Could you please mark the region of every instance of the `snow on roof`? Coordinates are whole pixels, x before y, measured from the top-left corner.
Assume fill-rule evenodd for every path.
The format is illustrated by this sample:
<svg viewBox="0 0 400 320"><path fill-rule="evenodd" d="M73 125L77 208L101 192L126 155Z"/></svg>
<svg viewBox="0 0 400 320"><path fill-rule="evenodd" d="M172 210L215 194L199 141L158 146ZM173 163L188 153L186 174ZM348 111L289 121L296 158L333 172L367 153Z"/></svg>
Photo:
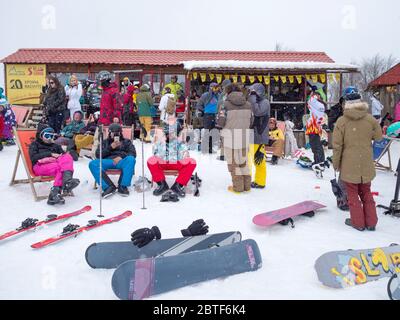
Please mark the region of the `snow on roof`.
<svg viewBox="0 0 400 320"><path fill-rule="evenodd" d="M210 60L208 61L183 61L181 62L186 70L204 69L261 69L280 70L285 69L292 70L296 69L301 70L330 70L335 71L344 70L359 71L359 66L348 64L330 63L309 61L299 62L287 62L265 61L249 61L227 60Z"/></svg>

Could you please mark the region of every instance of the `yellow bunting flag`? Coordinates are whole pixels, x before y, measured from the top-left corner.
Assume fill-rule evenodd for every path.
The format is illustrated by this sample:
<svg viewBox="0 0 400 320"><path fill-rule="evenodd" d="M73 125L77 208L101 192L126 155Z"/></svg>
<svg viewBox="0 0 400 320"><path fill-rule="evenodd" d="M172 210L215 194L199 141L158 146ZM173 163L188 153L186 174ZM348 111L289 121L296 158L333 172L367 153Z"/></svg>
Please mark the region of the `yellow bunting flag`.
<svg viewBox="0 0 400 320"><path fill-rule="evenodd" d="M238 81L238 75L232 75L233 83L237 83Z"/></svg>
<svg viewBox="0 0 400 320"><path fill-rule="evenodd" d="M274 78L275 82L279 82L279 76L274 76Z"/></svg>
<svg viewBox="0 0 400 320"><path fill-rule="evenodd" d="M251 84L254 83L255 79L255 76L249 76L249 79Z"/></svg>
<svg viewBox="0 0 400 320"><path fill-rule="evenodd" d="M197 72L193 72L192 75L192 79L195 80L199 77L198 76Z"/></svg>
<svg viewBox="0 0 400 320"><path fill-rule="evenodd" d="M283 84L284 84L288 81L287 80L286 76L280 76L280 78Z"/></svg>
<svg viewBox="0 0 400 320"><path fill-rule="evenodd" d="M226 74L224 75L224 79L230 80L228 79L230 79L230 75Z"/></svg>
<svg viewBox="0 0 400 320"><path fill-rule="evenodd" d="M322 83L326 83L326 74L320 74L319 76Z"/></svg>
<svg viewBox="0 0 400 320"><path fill-rule="evenodd" d="M246 82L246 75L241 75L240 78L241 78L241 82L244 83Z"/></svg>
<svg viewBox="0 0 400 320"><path fill-rule="evenodd" d="M268 76L264 76L264 82L268 87L270 84L270 77Z"/></svg>
<svg viewBox="0 0 400 320"><path fill-rule="evenodd" d="M301 75L297 75L296 78L296 79L299 85L300 84L302 83L302 76Z"/></svg>
<svg viewBox="0 0 400 320"><path fill-rule="evenodd" d="M263 79L263 76L259 75L258 74L257 78L260 83L262 83Z"/></svg>
<svg viewBox="0 0 400 320"><path fill-rule="evenodd" d="M221 83L222 79L222 74L216 74L217 83Z"/></svg>
<svg viewBox="0 0 400 320"><path fill-rule="evenodd" d="M311 80L311 76L310 75L306 75L306 77L307 81Z"/></svg>
<svg viewBox="0 0 400 320"><path fill-rule="evenodd" d="M341 73L336 73L335 75L337 83L338 82L340 82L340 77L341 79L340 74Z"/></svg>
<svg viewBox="0 0 400 320"><path fill-rule="evenodd" d="M311 77L313 82L315 83L318 82L318 75L312 75L312 77Z"/></svg>
<svg viewBox="0 0 400 320"><path fill-rule="evenodd" d="M213 74L209 74L209 77L211 81L213 81L215 77L215 75Z"/></svg>
<svg viewBox="0 0 400 320"><path fill-rule="evenodd" d="M289 80L289 81L292 85L294 82L294 77L295 76L292 75L288 76Z"/></svg>
<svg viewBox="0 0 400 320"><path fill-rule="evenodd" d="M204 73L200 73L200 76L201 80L203 83L206 82L206 74Z"/></svg>
<svg viewBox="0 0 400 320"><path fill-rule="evenodd" d="M329 83L331 83L335 82L334 76L335 75L331 73L329 74L328 75L328 79Z"/></svg>

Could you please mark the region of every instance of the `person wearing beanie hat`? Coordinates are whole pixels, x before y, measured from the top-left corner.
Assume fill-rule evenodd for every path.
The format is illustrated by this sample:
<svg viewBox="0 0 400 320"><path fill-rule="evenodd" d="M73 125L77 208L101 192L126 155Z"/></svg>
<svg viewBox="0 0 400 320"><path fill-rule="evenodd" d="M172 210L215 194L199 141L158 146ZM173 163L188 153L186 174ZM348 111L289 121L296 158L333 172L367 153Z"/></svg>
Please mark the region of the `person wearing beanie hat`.
<svg viewBox="0 0 400 320"><path fill-rule="evenodd" d="M345 95L344 115L339 118L336 123L333 134L333 166L335 170L340 172L340 178L345 184L348 196L348 202L351 218L345 220L345 224L350 226L360 231L367 230L374 231L378 221L375 202L371 193L371 182L374 178L376 174L372 148L372 141L380 141L382 138L382 132L378 122L368 112L368 104L362 101L358 93L354 92Z"/></svg>
<svg viewBox="0 0 400 320"><path fill-rule="evenodd" d="M29 154L34 174L38 176L54 176L55 178L54 183L49 195L47 203L50 205L61 204L65 203L62 193L65 194L69 194L79 185L80 181L73 178L73 174L74 170L73 165L73 159L71 155L63 150L62 147L54 142L56 135L55 130L46 124L39 124L37 130L35 141L30 144L29 149Z"/></svg>
<svg viewBox="0 0 400 320"><path fill-rule="evenodd" d="M203 125L206 130L202 140L202 153L213 153L213 148L214 144L218 143L220 137L219 133L217 129L215 129L216 123L216 115L218 111L218 102L220 99L220 86L216 83L212 82L209 87L209 91L204 93L200 98L196 105L197 115L203 117Z"/></svg>
<svg viewBox="0 0 400 320"><path fill-rule="evenodd" d="M123 196L129 196L128 188L131 184L136 162L136 151L135 147L132 143L132 141L123 137L121 124L116 123L112 123L109 127L108 137L103 140L102 149L102 185L103 191L102 196L106 198L112 195L116 192ZM92 160L89 164L89 168L97 184L100 184L100 145L96 151L96 160ZM121 170L121 175L117 187L107 175L106 170L115 169Z"/></svg>

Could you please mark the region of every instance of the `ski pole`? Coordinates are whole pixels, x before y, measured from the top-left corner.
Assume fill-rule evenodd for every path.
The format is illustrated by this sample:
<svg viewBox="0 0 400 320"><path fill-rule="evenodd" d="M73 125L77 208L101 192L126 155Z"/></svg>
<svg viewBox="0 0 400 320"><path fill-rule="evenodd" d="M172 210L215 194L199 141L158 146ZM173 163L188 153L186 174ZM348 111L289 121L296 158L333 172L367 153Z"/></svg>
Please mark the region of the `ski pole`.
<svg viewBox="0 0 400 320"><path fill-rule="evenodd" d="M99 139L100 147L99 151L100 161L100 177L99 186L100 204L100 211L98 217L104 217L102 207L102 157L103 133L103 127L102 123L99 127Z"/></svg>
<svg viewBox="0 0 400 320"><path fill-rule="evenodd" d="M141 123L140 124L143 133L142 146L142 179L143 179L142 183L143 201L143 205L141 209L144 210L148 209L145 206L145 183L144 166L144 137L147 136L147 132Z"/></svg>

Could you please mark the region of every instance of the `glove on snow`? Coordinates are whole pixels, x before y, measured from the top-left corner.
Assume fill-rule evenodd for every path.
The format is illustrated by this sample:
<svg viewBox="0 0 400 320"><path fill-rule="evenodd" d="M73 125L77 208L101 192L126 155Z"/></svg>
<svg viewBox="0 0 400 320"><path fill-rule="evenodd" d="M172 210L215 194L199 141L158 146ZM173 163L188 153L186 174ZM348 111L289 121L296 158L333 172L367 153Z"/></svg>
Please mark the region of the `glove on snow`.
<svg viewBox="0 0 400 320"><path fill-rule="evenodd" d="M254 163L255 161L256 165L260 165L264 159L265 155L264 153L260 151L263 146L262 143L258 148L254 156Z"/></svg>
<svg viewBox="0 0 400 320"><path fill-rule="evenodd" d="M138 229L131 234L131 240L135 246L137 246L140 248L146 245L152 241L155 237L157 240L161 239L161 234L159 229L157 226L153 226L151 229L147 228Z"/></svg>
<svg viewBox="0 0 400 320"><path fill-rule="evenodd" d="M206 224L203 219L200 219L195 221L186 229L181 230L182 235L185 237L194 236L203 235L207 234L209 230L208 231L209 227Z"/></svg>

